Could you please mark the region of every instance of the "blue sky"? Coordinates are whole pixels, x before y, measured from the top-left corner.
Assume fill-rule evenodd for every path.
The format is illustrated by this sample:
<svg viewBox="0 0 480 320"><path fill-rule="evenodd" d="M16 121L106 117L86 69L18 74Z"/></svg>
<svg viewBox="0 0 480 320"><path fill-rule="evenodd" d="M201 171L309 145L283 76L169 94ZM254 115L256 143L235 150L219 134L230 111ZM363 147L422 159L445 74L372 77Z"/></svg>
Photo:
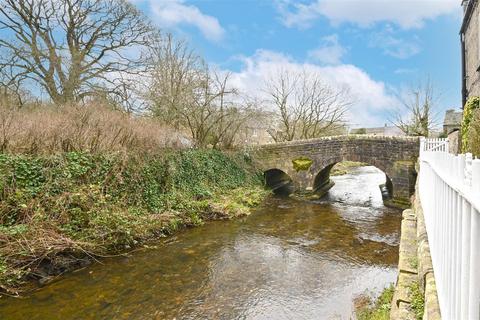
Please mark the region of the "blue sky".
<svg viewBox="0 0 480 320"><path fill-rule="evenodd" d="M280 69L311 69L323 76L326 82L349 87L356 102L349 114L352 127L383 125L398 105L400 96L410 87L429 76L439 96L437 112L443 116L443 110L450 108L459 108L461 104L461 75L459 32L462 16L459 0L307 0L303 1L281 0L202 0L134 0L135 4L149 16L160 28L188 41L192 47L210 63L223 70L232 72L232 85L253 96L262 94L261 89L268 74Z"/></svg>

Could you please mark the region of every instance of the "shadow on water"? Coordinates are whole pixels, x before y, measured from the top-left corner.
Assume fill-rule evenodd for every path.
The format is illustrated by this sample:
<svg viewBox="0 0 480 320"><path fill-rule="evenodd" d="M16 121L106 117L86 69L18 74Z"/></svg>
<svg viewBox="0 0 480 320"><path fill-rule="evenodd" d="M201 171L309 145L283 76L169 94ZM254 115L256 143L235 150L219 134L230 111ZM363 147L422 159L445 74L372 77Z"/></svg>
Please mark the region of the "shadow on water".
<svg viewBox="0 0 480 320"><path fill-rule="evenodd" d="M384 207L378 185L384 181L384 174L372 167L362 167L345 176L334 177L336 184L323 199L316 201L300 201L289 198L270 197L252 216L233 221L208 223L204 226L182 232L157 244L157 248L138 252L127 258L112 259L72 274L22 299L0 299L0 319L232 319L348 319L352 312L352 300L366 291L377 293L389 283L395 281L400 221L401 217L399 211Z"/></svg>

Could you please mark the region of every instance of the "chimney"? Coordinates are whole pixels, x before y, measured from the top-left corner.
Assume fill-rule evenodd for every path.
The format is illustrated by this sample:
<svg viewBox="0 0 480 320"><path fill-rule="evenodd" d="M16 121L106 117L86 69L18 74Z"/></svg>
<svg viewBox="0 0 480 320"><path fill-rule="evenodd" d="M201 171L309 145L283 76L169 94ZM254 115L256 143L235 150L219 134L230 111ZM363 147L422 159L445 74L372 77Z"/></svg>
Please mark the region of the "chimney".
<svg viewBox="0 0 480 320"><path fill-rule="evenodd" d="M462 0L462 3L461 4L463 8L464 15L465 15L468 5L468 4L470 0Z"/></svg>

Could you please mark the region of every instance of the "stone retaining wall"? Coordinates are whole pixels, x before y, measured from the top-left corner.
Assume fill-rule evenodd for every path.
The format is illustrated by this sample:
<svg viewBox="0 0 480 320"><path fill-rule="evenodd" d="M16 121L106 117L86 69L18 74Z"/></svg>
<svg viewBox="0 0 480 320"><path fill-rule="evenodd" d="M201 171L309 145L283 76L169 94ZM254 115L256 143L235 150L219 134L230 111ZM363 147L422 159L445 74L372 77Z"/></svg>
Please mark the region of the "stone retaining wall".
<svg viewBox="0 0 480 320"><path fill-rule="evenodd" d="M440 320L441 317L432 263L425 224L423 212L417 187L412 204L412 209L404 210L403 215L399 254L399 272L392 304L390 319L395 320L412 320L416 319L411 307L412 297L411 289L413 284L418 283L425 299L424 320Z"/></svg>

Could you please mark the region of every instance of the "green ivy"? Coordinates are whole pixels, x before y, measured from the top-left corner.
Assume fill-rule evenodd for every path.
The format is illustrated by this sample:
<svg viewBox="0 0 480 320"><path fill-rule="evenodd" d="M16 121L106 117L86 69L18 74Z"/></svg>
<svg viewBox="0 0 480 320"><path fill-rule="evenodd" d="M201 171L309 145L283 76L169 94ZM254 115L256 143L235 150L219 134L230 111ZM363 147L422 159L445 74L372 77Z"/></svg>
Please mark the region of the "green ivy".
<svg viewBox="0 0 480 320"><path fill-rule="evenodd" d="M464 107L462 125L461 129L462 141L462 152L469 152L470 148L468 140L468 134L470 127L471 122L474 116L475 111L480 108L480 97L470 97Z"/></svg>
<svg viewBox="0 0 480 320"><path fill-rule="evenodd" d="M255 172L247 172L246 167L252 168L240 155L237 159L215 150L187 150L183 151L172 151L165 154L140 158L132 156L127 157L114 154L100 155L72 152L61 155L42 157L28 157L21 155L0 154L0 201L4 201L0 208L0 224L11 225L20 222L25 215L32 210L45 211L47 215L66 214L68 221L68 227L77 230L87 227L96 210L104 210L105 206L136 207L151 213L159 213L166 210L189 210L191 202L211 198L213 195L251 184L259 184L260 180Z"/></svg>

